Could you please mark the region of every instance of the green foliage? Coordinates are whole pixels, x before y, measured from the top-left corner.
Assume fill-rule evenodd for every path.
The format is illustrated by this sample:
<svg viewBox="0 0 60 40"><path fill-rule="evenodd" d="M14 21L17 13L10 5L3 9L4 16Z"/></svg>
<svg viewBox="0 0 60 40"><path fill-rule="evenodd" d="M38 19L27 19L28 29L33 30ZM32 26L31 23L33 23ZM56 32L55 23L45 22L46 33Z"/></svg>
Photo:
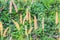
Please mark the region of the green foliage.
<svg viewBox="0 0 60 40"><path fill-rule="evenodd" d="M17 14L15 10L14 7L12 7L12 13L9 13L9 3L10 3L10 0L7 1L6 2L4 0L0 0L0 21L2 21L3 22L4 30L6 27L10 27L11 30L10 30L10 33L8 35L11 35L5 38L3 37L5 40L9 40L7 38L10 38L10 36L12 36L12 38L13 40L34 40L34 38L36 38L36 40L57 40L54 37L49 37L50 35L48 35L48 34L51 34L53 36L53 35L59 35L59 33L57 32L58 28L60 28L59 26L60 26L60 23L57 25L55 24L55 15L56 15L56 10L58 12L58 16L59 16L58 20L59 19L59 22L60 22L60 0L34 0L33 5L31 0L29 0L26 2L24 0L14 0L15 4L16 4L18 11L18 13ZM34 25L33 20L35 20L33 18L35 14L37 18L37 22L39 22L37 23L39 28L37 30L33 30L31 34L28 35L28 37L25 35L25 30L24 29L25 26L24 25L27 25L28 26L28 29L30 28L29 23L27 21L25 21L25 24L23 25L21 25L19 19L20 12L22 15L24 20L25 15L26 15L26 8L29 7L29 12L30 12L32 19L32 22L31 25L33 26ZM14 24L13 24L12 19L14 19L15 21L17 21L20 27L20 31L17 30ZM42 29L42 18L44 17L44 34ZM35 37L33 37L34 35ZM48 33L48 34L45 33ZM3 9L2 8L3 8ZM46 34L46 35L45 34Z"/></svg>

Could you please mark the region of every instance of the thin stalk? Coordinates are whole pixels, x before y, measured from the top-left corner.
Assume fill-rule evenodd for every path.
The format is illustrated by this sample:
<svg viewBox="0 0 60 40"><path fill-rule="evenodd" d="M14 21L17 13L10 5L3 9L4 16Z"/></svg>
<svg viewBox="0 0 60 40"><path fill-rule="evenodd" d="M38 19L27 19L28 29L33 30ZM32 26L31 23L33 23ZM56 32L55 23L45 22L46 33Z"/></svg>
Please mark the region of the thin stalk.
<svg viewBox="0 0 60 40"><path fill-rule="evenodd" d="M12 13L12 1L10 0L9 11L9 13Z"/></svg>
<svg viewBox="0 0 60 40"><path fill-rule="evenodd" d="M12 1L12 2L14 6L16 12L17 14L18 10L17 6L14 2L13 0Z"/></svg>
<svg viewBox="0 0 60 40"><path fill-rule="evenodd" d="M42 23L42 24L43 36L44 37L44 17L43 16ZM43 37L43 40L45 39Z"/></svg>
<svg viewBox="0 0 60 40"><path fill-rule="evenodd" d="M55 22L57 26L58 23L58 12L56 12L56 17Z"/></svg>
<svg viewBox="0 0 60 40"><path fill-rule="evenodd" d="M32 27L31 24L31 15L29 11L29 21L30 27Z"/></svg>

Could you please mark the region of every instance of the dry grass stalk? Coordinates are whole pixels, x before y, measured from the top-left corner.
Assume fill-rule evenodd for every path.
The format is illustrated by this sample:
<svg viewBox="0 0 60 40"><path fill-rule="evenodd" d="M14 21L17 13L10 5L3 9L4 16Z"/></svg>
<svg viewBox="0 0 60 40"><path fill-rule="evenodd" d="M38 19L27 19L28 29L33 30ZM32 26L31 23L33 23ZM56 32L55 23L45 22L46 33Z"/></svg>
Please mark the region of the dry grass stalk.
<svg viewBox="0 0 60 40"><path fill-rule="evenodd" d="M26 19L28 22L29 18L29 12L27 7L26 11L26 15L23 20L23 26L25 21Z"/></svg>
<svg viewBox="0 0 60 40"><path fill-rule="evenodd" d="M13 20L12 20L18 30L20 30L19 24Z"/></svg>
<svg viewBox="0 0 60 40"><path fill-rule="evenodd" d="M29 11L29 23L31 27L31 16Z"/></svg>
<svg viewBox="0 0 60 40"><path fill-rule="evenodd" d="M22 24L23 23L22 18L22 14L20 14L20 23Z"/></svg>
<svg viewBox="0 0 60 40"><path fill-rule="evenodd" d="M12 2L16 11L17 12L18 12L18 8L17 7L13 0L12 1Z"/></svg>
<svg viewBox="0 0 60 40"><path fill-rule="evenodd" d="M9 12L10 13L12 13L12 1L10 1Z"/></svg>
<svg viewBox="0 0 60 40"><path fill-rule="evenodd" d="M8 26L4 31L3 36L4 37L6 37L7 32L9 28Z"/></svg>
<svg viewBox="0 0 60 40"><path fill-rule="evenodd" d="M58 12L56 12L56 19L55 20L57 26L58 23Z"/></svg>
<svg viewBox="0 0 60 40"><path fill-rule="evenodd" d="M57 25L59 21L58 18L58 12L56 12L56 17L55 21L56 25ZM60 28L58 28L58 32L60 33ZM60 40L60 36L59 38L56 39L59 40Z"/></svg>
<svg viewBox="0 0 60 40"><path fill-rule="evenodd" d="M44 30L44 18L43 16L42 23L42 30Z"/></svg>
<svg viewBox="0 0 60 40"><path fill-rule="evenodd" d="M30 27L29 31L28 32L29 35L33 29L33 27Z"/></svg>
<svg viewBox="0 0 60 40"><path fill-rule="evenodd" d="M29 16L29 12L27 7L26 12L26 19L28 22Z"/></svg>
<svg viewBox="0 0 60 40"><path fill-rule="evenodd" d="M34 29L36 30L38 28L37 23L37 19L35 15L34 18Z"/></svg>
<svg viewBox="0 0 60 40"><path fill-rule="evenodd" d="M23 26L26 19L26 15L23 20Z"/></svg>
<svg viewBox="0 0 60 40"><path fill-rule="evenodd" d="M1 35L2 37L3 30L3 26L1 20L0 23L0 29Z"/></svg>
<svg viewBox="0 0 60 40"><path fill-rule="evenodd" d="M27 30L27 26L25 26L25 35L28 36Z"/></svg>

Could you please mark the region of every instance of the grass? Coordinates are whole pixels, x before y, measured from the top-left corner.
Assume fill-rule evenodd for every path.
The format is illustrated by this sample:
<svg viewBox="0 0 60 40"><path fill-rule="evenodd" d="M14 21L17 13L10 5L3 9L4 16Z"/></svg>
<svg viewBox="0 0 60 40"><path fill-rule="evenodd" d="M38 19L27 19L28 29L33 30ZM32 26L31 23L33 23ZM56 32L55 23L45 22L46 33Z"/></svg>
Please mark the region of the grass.
<svg viewBox="0 0 60 40"><path fill-rule="evenodd" d="M42 2L42 0L40 1L36 0L38 1L34 0L36 1L32 0L29 1L25 0L24 0L24 4L22 0L20 1L19 0L17 1L10 0L8 4L9 4L8 7L9 5L8 9L6 6L7 9L3 8L1 11L2 18L1 16L0 21L1 19L0 24L0 35L1 33L0 38L2 40L60 40L60 37L57 35L60 35L60 25L59 21L60 23L59 18L59 12L55 10L59 10L57 8L58 4L54 2L55 3L52 3L50 2L54 0L48 1L47 0ZM18 11L18 7L22 9L20 9ZM19 1L20 2L20 6L19 3ZM53 7L57 6L56 7L56 8ZM8 26L9 27L6 26L7 24ZM5 13L5 17L4 15ZM50 3L52 4L49 4Z"/></svg>

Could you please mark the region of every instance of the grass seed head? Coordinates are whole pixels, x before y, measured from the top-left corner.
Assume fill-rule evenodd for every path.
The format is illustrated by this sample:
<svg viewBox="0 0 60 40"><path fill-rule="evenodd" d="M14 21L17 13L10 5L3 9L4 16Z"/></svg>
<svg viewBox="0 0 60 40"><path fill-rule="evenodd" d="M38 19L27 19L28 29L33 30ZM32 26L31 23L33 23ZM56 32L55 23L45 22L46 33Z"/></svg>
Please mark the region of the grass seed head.
<svg viewBox="0 0 60 40"><path fill-rule="evenodd" d="M9 28L8 26L4 31L3 36L4 37L6 37L7 32Z"/></svg>
<svg viewBox="0 0 60 40"><path fill-rule="evenodd" d="M37 19L35 15L34 18L34 29L36 30L38 28L37 23Z"/></svg>
<svg viewBox="0 0 60 40"><path fill-rule="evenodd" d="M58 12L56 12L56 16L55 20L56 26L58 23Z"/></svg>
<svg viewBox="0 0 60 40"><path fill-rule="evenodd" d="M10 13L12 13L12 1L10 1L9 12Z"/></svg>
<svg viewBox="0 0 60 40"><path fill-rule="evenodd" d="M23 23L22 18L22 14L20 14L20 23L22 24Z"/></svg>
<svg viewBox="0 0 60 40"><path fill-rule="evenodd" d="M31 15L29 11L29 22L31 25Z"/></svg>
<svg viewBox="0 0 60 40"><path fill-rule="evenodd" d="M0 23L0 29L1 35L2 37L3 30L3 26L1 20Z"/></svg>
<svg viewBox="0 0 60 40"><path fill-rule="evenodd" d="M43 16L42 23L42 28L44 31L44 18Z"/></svg>
<svg viewBox="0 0 60 40"><path fill-rule="evenodd" d="M27 30L28 32L27 27L28 26L25 26L25 35L28 36Z"/></svg>
<svg viewBox="0 0 60 40"><path fill-rule="evenodd" d="M12 20L18 30L20 30L20 27L18 23L13 20Z"/></svg>
<svg viewBox="0 0 60 40"><path fill-rule="evenodd" d="M4 30L3 29L3 26L1 21L0 23L0 31Z"/></svg>
<svg viewBox="0 0 60 40"><path fill-rule="evenodd" d="M27 7L26 12L26 19L28 22L29 16L29 12Z"/></svg>
<svg viewBox="0 0 60 40"><path fill-rule="evenodd" d="M24 0L24 2L27 2L27 0Z"/></svg>
<svg viewBox="0 0 60 40"><path fill-rule="evenodd" d="M33 27L30 27L29 31L28 32L29 35L33 29Z"/></svg>
<svg viewBox="0 0 60 40"><path fill-rule="evenodd" d="M16 12L17 14L18 10L17 5L15 4L13 0L12 0L12 4L13 4Z"/></svg>

